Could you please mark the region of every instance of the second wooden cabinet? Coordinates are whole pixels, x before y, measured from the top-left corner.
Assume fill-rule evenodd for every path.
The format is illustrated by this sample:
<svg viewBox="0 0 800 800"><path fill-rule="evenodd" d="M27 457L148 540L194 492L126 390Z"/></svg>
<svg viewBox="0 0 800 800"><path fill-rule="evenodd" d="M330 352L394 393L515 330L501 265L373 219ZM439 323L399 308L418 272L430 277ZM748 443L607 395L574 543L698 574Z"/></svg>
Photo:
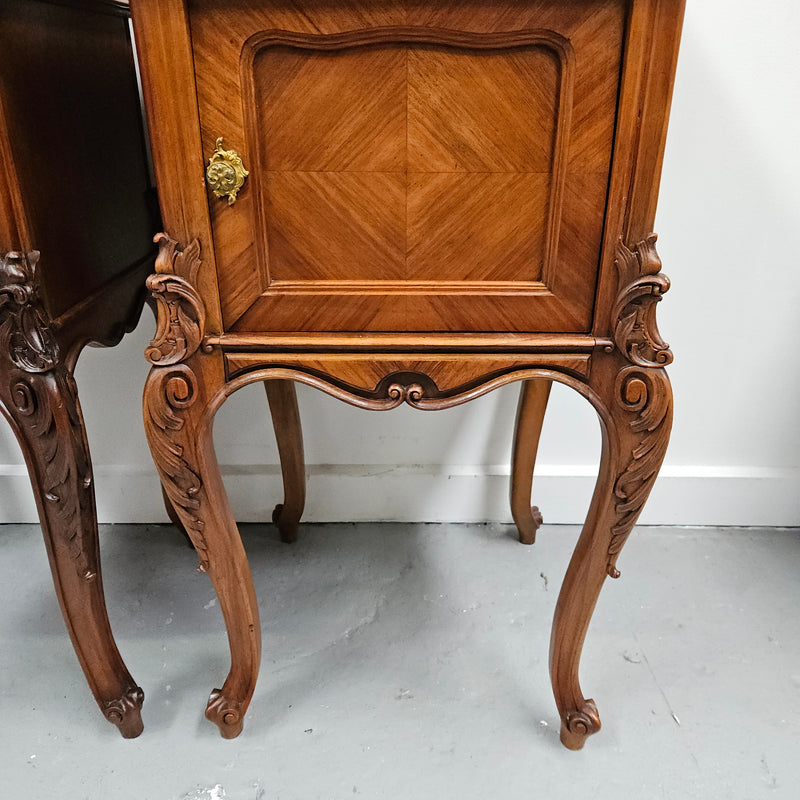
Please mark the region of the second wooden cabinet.
<svg viewBox="0 0 800 800"><path fill-rule="evenodd" d="M493 0L489 2L276 0L132 0L165 229L156 273L148 283L159 306L159 329L147 355L154 365L145 394L145 423L164 486L219 593L231 641L233 665L223 689L213 692L207 713L228 737L238 733L255 683L260 653L259 625L250 575L216 465L210 431L214 413L226 396L248 382L268 381L290 497L301 498L302 452L291 381L303 381L361 407L386 409L405 401L418 408L443 409L515 380L524 382L515 450L515 481L529 484L548 386L557 379L583 393L597 408L604 430L604 455L595 499L564 583L554 625L551 668L565 745L576 748L600 726L595 706L581 694L577 673L583 640L603 579L617 576L616 559L656 478L671 426L671 392L663 368L672 358L655 325L655 307L669 283L661 273L652 228L684 0ZM301 499L277 512L284 533L297 528ZM534 523L520 522L522 539L531 542Z"/></svg>

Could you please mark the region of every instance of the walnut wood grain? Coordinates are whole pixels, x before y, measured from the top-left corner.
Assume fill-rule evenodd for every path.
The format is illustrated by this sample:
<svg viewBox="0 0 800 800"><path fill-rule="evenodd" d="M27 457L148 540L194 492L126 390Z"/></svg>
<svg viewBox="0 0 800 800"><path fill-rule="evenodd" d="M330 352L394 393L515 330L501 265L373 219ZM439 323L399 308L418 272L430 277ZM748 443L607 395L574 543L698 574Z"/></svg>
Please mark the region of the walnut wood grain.
<svg viewBox="0 0 800 800"><path fill-rule="evenodd" d="M218 31L225 26L216 4L198 4L191 15L192 43L198 65L198 98L205 150L222 127L251 166L251 176L233 215L213 205L223 306L231 323L244 312L238 330L472 330L479 319L484 330L587 330L610 158L624 16L619 3L591 3L580 19L546 29L529 21L521 30L497 32L491 25L471 31L442 27L405 25L403 3L377 10L365 4L360 30L318 20L319 33L293 32L294 14L269 5L242 13L230 40L220 41ZM602 34L606 65L589 82L583 48L596 48ZM260 274L263 296L244 299L241 289ZM584 113L590 102L592 126L573 124L575 110ZM225 101L231 93L242 97L243 117ZM317 313L310 320L304 311L310 295L316 298ZM306 13L316 23L324 8L313 3ZM417 282L426 280L425 298L413 297Z"/></svg>
<svg viewBox="0 0 800 800"><path fill-rule="evenodd" d="M590 400L602 420L604 446L599 483L556 608L551 649L551 674L565 745L576 750L600 725L596 705L583 694L577 678L581 648L604 578L618 576L617 559L655 480L670 435L672 399L664 368L672 357L655 324L656 308L669 284L661 272L651 233L684 0L494 0L451 4L440 0L333 3L230 0L132 0L165 227L184 252L197 242L202 258L190 290L174 294L179 307L185 300L205 305L205 334L196 337L197 308L173 318L168 346L182 351L178 363L154 367L146 392L148 436L170 496L210 570L226 571L214 580L229 627L234 668L222 696L238 715L223 734L236 733L259 668L253 638L257 617L248 573L210 448L210 420L227 395L256 381L300 381L361 408L389 410L403 403L429 410L453 407L510 382L524 381L512 495L523 540L533 538L529 490L546 389L556 379ZM202 184L202 166L221 135L250 173L233 206L219 201ZM294 442L293 486L299 485L299 421Z"/></svg>

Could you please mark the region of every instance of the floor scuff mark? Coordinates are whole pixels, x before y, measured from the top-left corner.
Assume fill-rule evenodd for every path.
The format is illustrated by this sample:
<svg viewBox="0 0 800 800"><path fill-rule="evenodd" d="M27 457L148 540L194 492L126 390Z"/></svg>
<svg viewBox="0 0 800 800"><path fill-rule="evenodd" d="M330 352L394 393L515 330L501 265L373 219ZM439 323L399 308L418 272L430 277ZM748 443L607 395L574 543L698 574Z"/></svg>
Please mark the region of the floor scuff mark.
<svg viewBox="0 0 800 800"><path fill-rule="evenodd" d="M632 664L641 664L642 662L641 658L637 658L636 656L632 655L627 651L623 651L622 655L625 661Z"/></svg>

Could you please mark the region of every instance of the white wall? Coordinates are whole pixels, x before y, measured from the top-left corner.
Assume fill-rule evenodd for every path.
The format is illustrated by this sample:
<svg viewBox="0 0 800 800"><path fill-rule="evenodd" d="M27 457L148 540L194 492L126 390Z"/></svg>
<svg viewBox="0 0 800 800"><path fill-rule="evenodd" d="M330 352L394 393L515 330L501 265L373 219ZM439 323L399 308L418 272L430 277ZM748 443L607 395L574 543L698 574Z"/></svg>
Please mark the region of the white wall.
<svg viewBox="0 0 800 800"><path fill-rule="evenodd" d="M793 348L800 338L800 267L796 240L800 227L800 5L794 0L770 0L753 13L751 5L720 0L689 0L657 221L662 259L674 286L660 307L660 328L677 356L670 372L675 389L676 417L666 464L641 521L649 523L763 525L800 525L800 354ZM307 520L508 520L507 479L516 390L510 386L461 408L430 414L403 408L390 414L360 411L301 386L299 392L309 466ZM140 400L146 365L141 354L154 328L148 312L138 330L114 350L86 350L79 363L77 375L94 458L100 520L107 522L166 520L142 430ZM599 456L599 429L591 407L569 389L554 387L541 445L535 495L548 522L577 522L585 515ZM277 458L262 388L252 385L231 398L219 414L216 429L217 450L238 519L266 520L281 494ZM0 429L0 521L34 521L35 511L18 447L4 425Z"/></svg>

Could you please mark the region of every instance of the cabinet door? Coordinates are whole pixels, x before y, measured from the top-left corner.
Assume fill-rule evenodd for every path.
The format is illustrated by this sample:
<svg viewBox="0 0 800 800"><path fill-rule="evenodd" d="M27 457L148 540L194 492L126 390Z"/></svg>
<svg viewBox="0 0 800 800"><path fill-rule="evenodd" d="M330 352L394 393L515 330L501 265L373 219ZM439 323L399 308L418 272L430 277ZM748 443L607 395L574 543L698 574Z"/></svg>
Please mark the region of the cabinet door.
<svg viewBox="0 0 800 800"><path fill-rule="evenodd" d="M217 140L240 155L250 174L233 205L208 192L225 326L242 331L419 331L581 332L590 330L604 220L627 3L620 0L455 3L373 2L192 0L190 14L203 144L208 158Z"/></svg>

